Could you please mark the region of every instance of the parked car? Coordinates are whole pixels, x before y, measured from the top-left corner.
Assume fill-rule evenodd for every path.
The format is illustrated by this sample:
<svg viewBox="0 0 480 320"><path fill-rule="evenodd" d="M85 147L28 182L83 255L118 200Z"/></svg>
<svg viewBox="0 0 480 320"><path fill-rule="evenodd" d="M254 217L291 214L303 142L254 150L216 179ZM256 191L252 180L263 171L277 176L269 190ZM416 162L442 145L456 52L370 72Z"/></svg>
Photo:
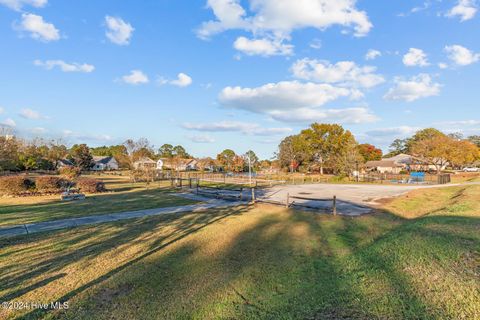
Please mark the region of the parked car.
<svg viewBox="0 0 480 320"><path fill-rule="evenodd" d="M480 168L474 167L467 167L463 168L463 171L466 172L479 172L480 170Z"/></svg>

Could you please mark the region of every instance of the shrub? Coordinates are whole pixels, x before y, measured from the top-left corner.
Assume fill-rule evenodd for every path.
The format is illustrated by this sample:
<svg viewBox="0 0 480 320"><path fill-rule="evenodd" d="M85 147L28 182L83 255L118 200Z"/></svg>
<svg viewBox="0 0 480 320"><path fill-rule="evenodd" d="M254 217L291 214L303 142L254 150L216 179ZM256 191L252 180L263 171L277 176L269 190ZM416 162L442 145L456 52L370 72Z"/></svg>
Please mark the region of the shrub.
<svg viewBox="0 0 480 320"><path fill-rule="evenodd" d="M32 180L24 176L7 176L3 177L0 177L0 194L7 195L20 195L28 192L34 188L35 184Z"/></svg>
<svg viewBox="0 0 480 320"><path fill-rule="evenodd" d="M106 188L104 182L101 181L96 179L86 178L82 178L84 179L79 179L77 182L77 186L80 190L81 192L92 193L105 192Z"/></svg>
<svg viewBox="0 0 480 320"><path fill-rule="evenodd" d="M68 167L63 167L58 170L60 175L61 175L70 180L72 180L78 177L81 173L81 169L77 167L71 166L66 166Z"/></svg>
<svg viewBox="0 0 480 320"><path fill-rule="evenodd" d="M57 176L41 176L36 179L36 188L38 192L45 193L59 193L63 191L68 185L69 181Z"/></svg>

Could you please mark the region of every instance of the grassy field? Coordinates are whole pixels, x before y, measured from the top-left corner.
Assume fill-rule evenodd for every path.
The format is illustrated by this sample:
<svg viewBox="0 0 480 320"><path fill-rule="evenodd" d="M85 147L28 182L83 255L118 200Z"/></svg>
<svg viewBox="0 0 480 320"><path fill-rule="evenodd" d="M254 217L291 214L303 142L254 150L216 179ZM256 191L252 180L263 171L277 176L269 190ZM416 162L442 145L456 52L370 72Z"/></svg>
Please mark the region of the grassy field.
<svg viewBox="0 0 480 320"><path fill-rule="evenodd" d="M286 209L268 205L246 206L178 216L169 215L105 224L65 231L0 241L0 301L69 301L68 311L23 310L14 312L0 309L0 318L38 319L42 318L89 319L278 319L479 319L480 312L480 185L416 191L385 204L385 211L357 218L336 217Z"/></svg>
<svg viewBox="0 0 480 320"><path fill-rule="evenodd" d="M58 219L119 212L165 207L190 204L194 203L194 201L177 197L171 194L168 183L164 182L156 182L152 184L139 183L135 184L130 183L127 177L113 176L95 176L105 182L109 192L95 195L87 195L87 199L83 201L69 202L61 202L58 195L34 197L6 198L0 198L0 226L38 222Z"/></svg>

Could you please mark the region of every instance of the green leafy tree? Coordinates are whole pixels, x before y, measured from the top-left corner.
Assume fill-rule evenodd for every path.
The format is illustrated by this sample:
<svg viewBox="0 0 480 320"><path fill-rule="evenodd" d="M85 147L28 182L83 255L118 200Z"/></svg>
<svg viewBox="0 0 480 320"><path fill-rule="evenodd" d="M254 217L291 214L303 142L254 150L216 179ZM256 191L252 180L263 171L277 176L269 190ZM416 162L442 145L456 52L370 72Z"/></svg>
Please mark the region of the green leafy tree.
<svg viewBox="0 0 480 320"><path fill-rule="evenodd" d="M476 146L480 148L480 135L474 135L470 136L466 139L469 141L476 145Z"/></svg>
<svg viewBox="0 0 480 320"><path fill-rule="evenodd" d="M76 144L74 145L73 145L69 152L69 157L75 164L78 167L85 170L91 168L91 167L93 163L93 158L90 152L90 151L89 147L85 144Z"/></svg>
<svg viewBox="0 0 480 320"><path fill-rule="evenodd" d="M222 167L223 167L225 171L232 171L233 169L234 162L236 155L234 151L230 149L226 149L221 152L221 153L217 155L217 160Z"/></svg>
<svg viewBox="0 0 480 320"><path fill-rule="evenodd" d="M174 157L174 153L173 149L174 147L170 144L165 144L161 146L158 151L158 156L161 158L172 158Z"/></svg>
<svg viewBox="0 0 480 320"><path fill-rule="evenodd" d="M183 146L179 145L173 147L173 156L176 157L186 159L191 158L191 157L187 152Z"/></svg>

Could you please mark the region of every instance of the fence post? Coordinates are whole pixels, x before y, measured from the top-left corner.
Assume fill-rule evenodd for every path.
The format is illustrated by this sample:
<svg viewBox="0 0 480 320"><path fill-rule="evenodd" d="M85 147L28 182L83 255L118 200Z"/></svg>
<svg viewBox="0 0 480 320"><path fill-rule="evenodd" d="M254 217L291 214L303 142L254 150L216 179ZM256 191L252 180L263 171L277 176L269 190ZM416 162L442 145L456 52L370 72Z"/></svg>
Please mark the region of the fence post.
<svg viewBox="0 0 480 320"><path fill-rule="evenodd" d="M252 203L255 204L255 188L251 188L252 198Z"/></svg>
<svg viewBox="0 0 480 320"><path fill-rule="evenodd" d="M191 190L192 186L192 178L189 178L189 187Z"/></svg>
<svg viewBox="0 0 480 320"><path fill-rule="evenodd" d="M333 198L333 215L336 215L337 214L336 205L336 195L334 195Z"/></svg>
<svg viewBox="0 0 480 320"><path fill-rule="evenodd" d="M286 198L286 205L285 203L287 209L288 207L289 209L289 193L287 193Z"/></svg>
<svg viewBox="0 0 480 320"><path fill-rule="evenodd" d="M243 199L243 188L244 187L240 188L240 198L239 196L241 202Z"/></svg>

